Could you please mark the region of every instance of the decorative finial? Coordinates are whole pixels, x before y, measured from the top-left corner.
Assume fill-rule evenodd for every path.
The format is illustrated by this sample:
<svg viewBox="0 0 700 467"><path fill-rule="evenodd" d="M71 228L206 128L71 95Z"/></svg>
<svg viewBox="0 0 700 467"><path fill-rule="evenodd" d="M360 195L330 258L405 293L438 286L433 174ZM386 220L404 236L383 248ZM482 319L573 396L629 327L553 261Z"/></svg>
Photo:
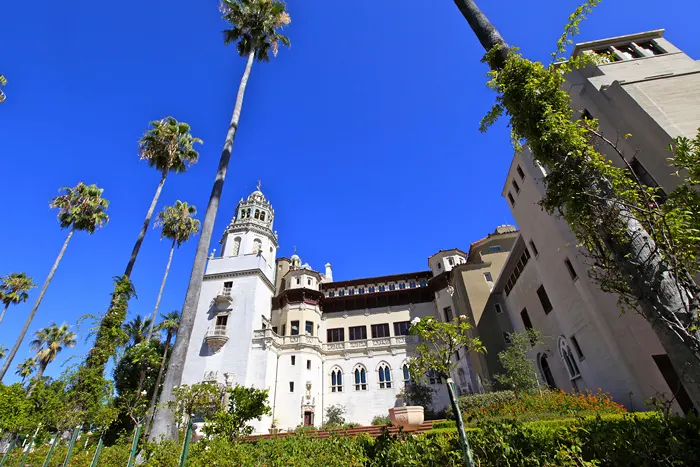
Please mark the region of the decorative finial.
<svg viewBox="0 0 700 467"><path fill-rule="evenodd" d="M261 191L261 180L258 180L257 186L257 190L260 191Z"/></svg>

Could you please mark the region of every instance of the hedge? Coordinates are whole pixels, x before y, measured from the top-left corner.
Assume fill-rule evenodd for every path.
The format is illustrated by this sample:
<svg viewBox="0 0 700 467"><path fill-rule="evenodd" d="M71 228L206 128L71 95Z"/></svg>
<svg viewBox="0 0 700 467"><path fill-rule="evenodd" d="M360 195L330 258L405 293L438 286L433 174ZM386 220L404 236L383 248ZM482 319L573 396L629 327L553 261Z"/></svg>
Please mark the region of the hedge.
<svg viewBox="0 0 700 467"><path fill-rule="evenodd" d="M687 466L700 465L700 419L674 417L666 419L654 412L642 415L630 414L536 422L524 424L516 421L483 423L467 433L478 465L485 467L518 466L527 467L580 466L599 465L605 467ZM302 434L246 443L229 442L221 439L197 443L192 446L187 465L193 467L426 467L461 466L461 452L455 428L446 427L415 436L404 434L392 436L387 432L379 438L334 436L325 440ZM144 452L146 467L176 467L181 447L173 443L148 445ZM129 445L116 445L105 449L99 463L100 467L124 467ZM78 450L70 465L74 467L88 467L92 450L89 445L86 451ZM30 455L28 465L40 466L46 451L42 448ZM6 466L18 466L20 452L16 450ZM58 454L51 466L59 466L63 458Z"/></svg>

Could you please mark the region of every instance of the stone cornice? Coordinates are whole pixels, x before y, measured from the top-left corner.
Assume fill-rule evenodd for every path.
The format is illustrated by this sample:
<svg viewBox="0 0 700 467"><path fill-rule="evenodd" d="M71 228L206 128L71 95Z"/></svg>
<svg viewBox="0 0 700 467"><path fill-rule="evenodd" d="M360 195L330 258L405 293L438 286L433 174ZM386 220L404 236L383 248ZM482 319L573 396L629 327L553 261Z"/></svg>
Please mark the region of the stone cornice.
<svg viewBox="0 0 700 467"><path fill-rule="evenodd" d="M239 271L220 273L206 274L203 279L205 281L212 280L216 280L247 276L256 275L263 281L274 295L275 293L275 286L260 269L252 269L248 270Z"/></svg>

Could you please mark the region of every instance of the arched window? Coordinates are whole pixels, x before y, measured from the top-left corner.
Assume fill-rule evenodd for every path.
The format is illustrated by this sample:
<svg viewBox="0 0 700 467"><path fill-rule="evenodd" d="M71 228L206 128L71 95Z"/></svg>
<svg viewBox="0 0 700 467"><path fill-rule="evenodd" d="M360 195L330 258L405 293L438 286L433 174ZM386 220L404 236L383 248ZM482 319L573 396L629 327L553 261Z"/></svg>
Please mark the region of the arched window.
<svg viewBox="0 0 700 467"><path fill-rule="evenodd" d="M234 240L233 248L232 252L232 256L238 256L240 249L241 242L241 238L240 237L236 237Z"/></svg>
<svg viewBox="0 0 700 467"><path fill-rule="evenodd" d="M254 213L254 217L255 219L259 219L260 217L260 211L257 209L255 209Z"/></svg>
<svg viewBox="0 0 700 467"><path fill-rule="evenodd" d="M402 368L403 378L403 379L404 384L408 384L412 381L411 380L409 369L407 364L404 364Z"/></svg>
<svg viewBox="0 0 700 467"><path fill-rule="evenodd" d="M256 238L254 241L253 253L258 253L262 251L262 242L261 240Z"/></svg>
<svg viewBox="0 0 700 467"><path fill-rule="evenodd" d="M580 376L580 372L572 353L567 341L563 336L560 336L558 344L559 353L567 369L570 379L574 379Z"/></svg>
<svg viewBox="0 0 700 467"><path fill-rule="evenodd" d="M260 216L260 220L263 221L265 220L265 215L266 215L265 211L261 211Z"/></svg>
<svg viewBox="0 0 700 467"><path fill-rule="evenodd" d="M338 367L334 367L331 372L331 392L343 392L343 381L342 370Z"/></svg>
<svg viewBox="0 0 700 467"><path fill-rule="evenodd" d="M391 376L391 370L389 366L386 362L381 362L378 368L379 384L379 388L382 389L387 388L387 389L392 387Z"/></svg>
<svg viewBox="0 0 700 467"><path fill-rule="evenodd" d="M437 371L434 369L430 369L428 372L429 383L432 384L442 384L441 378Z"/></svg>
<svg viewBox="0 0 700 467"><path fill-rule="evenodd" d="M363 391L367 390L366 369L362 366L357 366L354 371L355 389L357 391Z"/></svg>

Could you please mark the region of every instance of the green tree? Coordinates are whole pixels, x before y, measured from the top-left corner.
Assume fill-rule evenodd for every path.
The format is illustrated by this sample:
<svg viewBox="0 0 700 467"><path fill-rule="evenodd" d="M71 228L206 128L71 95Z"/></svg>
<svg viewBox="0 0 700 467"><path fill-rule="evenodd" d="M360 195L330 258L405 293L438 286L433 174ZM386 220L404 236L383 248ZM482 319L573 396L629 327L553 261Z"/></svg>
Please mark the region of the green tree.
<svg viewBox="0 0 700 467"><path fill-rule="evenodd" d="M24 273L12 273L0 278L0 301L5 305L2 312L0 314L0 321L1 323L7 310L11 304L17 304L26 302L29 296L27 292L37 286L33 282L31 277L26 276Z"/></svg>
<svg viewBox="0 0 700 467"><path fill-rule="evenodd" d="M41 384L41 379L45 370L50 363L54 361L60 352L65 348L73 348L77 342L75 333L69 330L69 326L65 323L60 326L53 322L49 327L43 328L35 332L35 339L31 341L30 346L32 350L36 352L35 360L38 362L38 369L35 378L35 384L30 390L30 395L35 386Z"/></svg>
<svg viewBox="0 0 700 467"><path fill-rule="evenodd" d="M270 61L270 52L276 56L280 43L289 46L289 39L278 31L291 21L283 3L275 0L222 0L220 7L224 19L231 24L231 29L224 31L224 44L235 44L239 55L248 59L240 82L235 104L205 215L193 265L182 313L181 329L173 351L172 360L164 385L161 397L165 403L172 400L172 390L181 381L184 362L200 297L205 265L225 179L238 126L245 91L254 60L265 62ZM168 410L160 410L150 439L156 439L165 434L169 427L168 437L177 436L174 426L172 413Z"/></svg>
<svg viewBox="0 0 700 467"><path fill-rule="evenodd" d="M66 193L54 198L50 203L50 207L59 209L58 219L61 228L68 228L69 232L57 257L42 287L35 303L25 322L11 351L0 370L0 381L4 378L27 332L52 279L64 255L69 242L76 231L85 231L91 234L104 225L108 220L108 216L105 212L110 202L102 197L103 190L94 185L86 185L81 182L73 188L64 187L60 190Z"/></svg>
<svg viewBox="0 0 700 467"><path fill-rule="evenodd" d="M166 206L158 215L156 225L162 226L161 239L166 238L172 241L169 255L161 285L152 316L147 339L152 337L154 326L162 296L169 272L175 248L179 248L181 245L199 232L200 225L200 221L194 218L197 212L196 207L187 203L177 200L173 206Z"/></svg>
<svg viewBox="0 0 700 467"><path fill-rule="evenodd" d="M4 345L0 345L0 359L4 358L6 354L7 350L7 349Z"/></svg>
<svg viewBox="0 0 700 467"><path fill-rule="evenodd" d="M584 54L552 67L530 61L513 51L472 0L454 0L487 53L485 59L491 69L489 86L497 93L497 103L481 123L483 130L505 112L509 117L513 141L527 143L535 161L547 169L545 196L540 203L546 211L564 218L593 262L592 274L604 290L618 292L622 303L637 309L652 326L694 404L700 407L700 338L699 327L700 291L693 279L693 271L697 271L697 260L689 260L683 241L675 242L680 230L689 233L686 227L671 223L663 211L658 209L654 191L644 187L633 174L624 154L618 151L625 169L616 168L593 144L606 139L597 139L596 125L574 118L570 96L563 90L566 70L590 64L595 58ZM553 57L557 60L578 30L580 22L600 0L589 0L570 17Z"/></svg>
<svg viewBox="0 0 700 467"><path fill-rule="evenodd" d="M26 359L21 363L17 366L16 374L22 378L22 383L33 374L38 365L34 357Z"/></svg>
<svg viewBox="0 0 700 467"><path fill-rule="evenodd" d="M125 321L129 300L135 293L130 277L164 184L169 172L184 173L189 166L197 162L199 156L193 145L203 142L190 134L190 126L171 117L161 120L151 122L151 127L139 141L140 157L161 174L161 179L152 200L123 275L117 281L110 306L102 319L94 344L90 351L86 360L86 368L100 374L104 374L104 366L120 344L112 338L118 332L116 328Z"/></svg>
<svg viewBox="0 0 700 467"><path fill-rule="evenodd" d="M138 345L146 340L148 331L152 324L151 318L144 318L138 313L136 317L131 320L124 323L122 327L128 338L128 344L132 346Z"/></svg>
<svg viewBox="0 0 700 467"><path fill-rule="evenodd" d="M0 86L5 86L7 83L7 81L4 75L2 74L0 74ZM6 96L4 92L0 89L0 103L2 103L6 100Z"/></svg>
<svg viewBox="0 0 700 467"><path fill-rule="evenodd" d="M222 403L225 391L218 385L205 382L190 385L184 384L173 389L174 400L168 402L170 409L175 416L177 424L185 425L191 416L201 416L208 419L223 407Z"/></svg>
<svg viewBox="0 0 700 467"><path fill-rule="evenodd" d="M236 384L236 386L227 390L228 404L228 409L217 411L211 418L209 423L204 425L203 431L208 435L221 436L230 440L249 435L253 432L253 427L247 424L254 419L260 421L264 415L272 414L268 401L269 389L262 390L252 387L247 387Z"/></svg>
<svg viewBox="0 0 700 467"><path fill-rule="evenodd" d="M176 336L179 327L180 319L180 313L177 311L172 311L165 315L161 315L162 320L158 327L158 331L165 331L166 335L164 348L159 370L154 386L154 390L147 410L146 424L144 433L148 437L156 406L157 396L165 369L168 362L168 353L172 339Z"/></svg>
<svg viewBox="0 0 700 467"><path fill-rule="evenodd" d="M4 432L17 432L21 430L31 428L30 414L31 406L24 389L19 383L7 386L0 384L0 431Z"/></svg>
<svg viewBox="0 0 700 467"><path fill-rule="evenodd" d="M510 389L517 393L524 393L539 389L539 382L534 364L528 355L534 345L543 343L538 332L533 330L525 330L527 331L509 333L510 343L507 348L498 354L498 359L506 372L494 375L494 378L507 389Z"/></svg>
<svg viewBox="0 0 700 467"><path fill-rule="evenodd" d="M345 406L340 404L337 404L326 407L325 419L324 428L337 428L342 427L345 423L345 416L346 410Z"/></svg>

